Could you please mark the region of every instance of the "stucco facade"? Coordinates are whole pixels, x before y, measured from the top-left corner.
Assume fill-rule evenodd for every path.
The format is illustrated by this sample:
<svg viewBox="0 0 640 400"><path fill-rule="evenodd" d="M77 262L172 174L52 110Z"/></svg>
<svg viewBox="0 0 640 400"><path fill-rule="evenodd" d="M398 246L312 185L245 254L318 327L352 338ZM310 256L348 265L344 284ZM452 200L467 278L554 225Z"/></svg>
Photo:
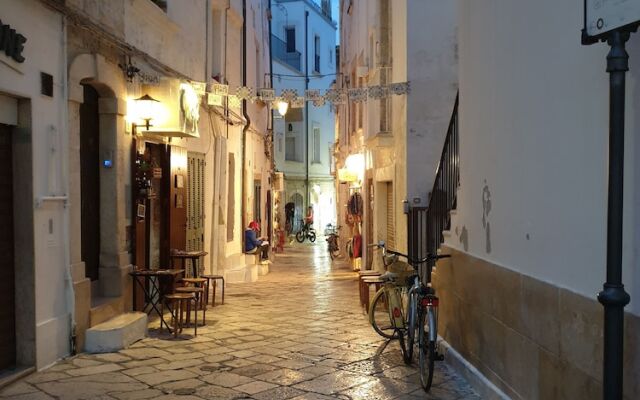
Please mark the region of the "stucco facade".
<svg viewBox="0 0 640 400"><path fill-rule="evenodd" d="M605 280L607 206L608 136L608 76L605 70L608 45L581 46L582 4L578 2L520 2L497 5L490 1L458 2L460 72L460 186L446 246L454 251L452 261L438 269L434 286L441 289L443 337L498 387L512 398L602 398L603 311L595 296ZM632 63L640 57L640 38L633 34L627 48L632 64L627 83L624 196L623 281L632 301L626 308L624 370L624 398L633 399L640 395L637 376L640 370L638 335L640 331L638 235L638 125L635 117L638 112L637 70ZM481 291L490 297L483 301L474 294ZM545 20L544 29L536 29L540 20Z"/></svg>
<svg viewBox="0 0 640 400"><path fill-rule="evenodd" d="M361 226L353 232L361 231L364 243L373 243L383 240L398 251L407 251L407 221L403 205L406 200L412 205L421 206L426 204L440 155L457 90L457 69L455 5L434 1L342 1L341 22L340 70L344 78L343 88L352 88L403 82L410 82L410 94L377 100L370 99L365 103L352 103L338 110L338 131L337 168L345 167L347 158L354 154L363 154L365 162L362 182L337 185L341 194L337 202L341 222L346 220L345 206L352 192L360 191L365 203ZM365 251L363 263L368 268L377 266L379 260L374 253Z"/></svg>
<svg viewBox="0 0 640 400"><path fill-rule="evenodd" d="M42 369L74 351L83 351L85 330L132 308L132 280L128 273L135 267L136 227L145 216L134 212L135 158L152 147L170 153L171 174L175 170L190 180L193 159L201 165L200 190L192 199L200 204L177 237L187 234L187 244L209 252L201 263L204 272L224 274L228 281L251 281L267 271L241 252L245 224L255 219L270 227L269 194L273 169L270 110L263 104L247 102L246 110L208 105L204 90L214 82L227 82L234 87L244 84L242 69L246 65L246 86L262 86L269 70L267 1L253 0L215 1L167 1L164 9L150 0L121 0L105 2L2 1L1 20L26 37L22 64L3 55L0 64L0 124L10 132L13 167L13 204L15 276L15 365ZM147 94L158 100L160 109L149 131L134 118L134 99ZM85 171L96 170L95 208L95 241L86 230L88 189ZM185 188L172 204L186 212L189 184L176 179L175 188ZM86 165L86 135L95 135L96 161ZM52 94L42 95L41 72L53 76ZM242 53L243 4L247 15L246 58ZM85 244L96 243L95 264L85 258ZM144 267L167 268L163 261L147 257ZM229 160L233 160L235 174L229 177ZM92 107L94 118L89 122L87 107ZM195 103L184 98L196 92ZM189 120L187 113L199 115L199 119ZM138 69L128 76L127 67ZM158 169L159 176L170 173Z"/></svg>

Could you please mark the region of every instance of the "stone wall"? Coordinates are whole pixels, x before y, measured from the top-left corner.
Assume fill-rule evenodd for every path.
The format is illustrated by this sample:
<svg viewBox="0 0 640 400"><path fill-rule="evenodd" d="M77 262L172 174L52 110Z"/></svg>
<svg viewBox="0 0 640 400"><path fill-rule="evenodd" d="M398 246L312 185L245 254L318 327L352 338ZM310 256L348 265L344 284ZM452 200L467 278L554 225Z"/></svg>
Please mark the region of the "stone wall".
<svg viewBox="0 0 640 400"><path fill-rule="evenodd" d="M566 289L530 277L450 248L445 248L445 253L451 252L454 257L439 262L433 280L440 300L439 333L450 345L507 395L515 399L600 399L602 390L602 374L603 308L594 298L589 298ZM640 318L627 312L625 325L624 394L627 400L640 398L640 341L638 337L640 330Z"/></svg>

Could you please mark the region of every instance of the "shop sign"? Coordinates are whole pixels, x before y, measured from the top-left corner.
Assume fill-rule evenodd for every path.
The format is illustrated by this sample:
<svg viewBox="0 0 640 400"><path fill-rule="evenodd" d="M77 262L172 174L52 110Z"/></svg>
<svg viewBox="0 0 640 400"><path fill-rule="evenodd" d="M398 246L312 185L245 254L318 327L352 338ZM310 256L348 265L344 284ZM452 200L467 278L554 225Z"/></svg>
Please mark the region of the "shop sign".
<svg viewBox="0 0 640 400"><path fill-rule="evenodd" d="M22 53L24 49L24 45L27 40L27 38L21 34L17 33L15 29L11 29L10 25L2 23L0 19L0 51L4 51L4 53L18 63L23 63L25 59Z"/></svg>
<svg viewBox="0 0 640 400"><path fill-rule="evenodd" d="M606 33L627 25L637 24L640 20L640 2L633 0L586 0L584 4L585 10L585 29L588 36L593 37L598 37Z"/></svg>

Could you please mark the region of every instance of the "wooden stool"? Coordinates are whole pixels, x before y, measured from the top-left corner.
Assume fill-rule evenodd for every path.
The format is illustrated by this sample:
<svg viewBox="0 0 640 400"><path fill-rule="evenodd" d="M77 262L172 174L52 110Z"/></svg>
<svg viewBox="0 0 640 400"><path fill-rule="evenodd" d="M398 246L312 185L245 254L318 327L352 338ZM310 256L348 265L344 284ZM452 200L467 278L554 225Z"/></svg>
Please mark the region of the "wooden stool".
<svg viewBox="0 0 640 400"><path fill-rule="evenodd" d="M370 286L374 284L376 292L381 288L385 281L377 277L366 277L361 281L363 281L364 291L363 293L364 297L364 301L363 305L366 313L368 313L370 304Z"/></svg>
<svg viewBox="0 0 640 400"><path fill-rule="evenodd" d="M204 278L208 280L213 280L213 289L212 306L215 306L215 301L217 282L219 280L221 280L222 284L222 289L221 294L222 300L221 304L224 304L225 282L224 277L221 275L202 275L202 278ZM211 287L210 283L208 283L207 287ZM208 299L208 295L207 293L207 297Z"/></svg>
<svg viewBox="0 0 640 400"><path fill-rule="evenodd" d="M206 316L206 306L204 309L203 308L203 304L205 289L202 287L187 286L181 287L175 289L176 294L190 294L195 297L195 318L194 322L197 327L198 322L197 313L197 309L203 309L203 311L203 317L202 324L204 327ZM187 314L187 318L186 323L189 324L190 322L190 308ZM188 306L190 307L190 303Z"/></svg>
<svg viewBox="0 0 640 400"><path fill-rule="evenodd" d="M377 277L381 275L378 271L367 270L365 271L361 271L358 273L359 277L359 295L360 305L363 306L364 304L364 295L366 286L365 286L363 281L365 278L372 277Z"/></svg>
<svg viewBox="0 0 640 400"><path fill-rule="evenodd" d="M164 315L164 305L166 301L173 305L169 307L172 317L174 338L178 338L178 333L183 331L183 312L186 307L187 311L187 318L189 318L190 308L190 303L196 299L193 293L175 293L165 295L161 304L161 315ZM197 336L197 322L194 329L194 336ZM196 315L195 316L197 321L197 307L194 307ZM161 323L160 330L162 331L163 322L161 317ZM168 325L167 329L171 329Z"/></svg>
<svg viewBox="0 0 640 400"><path fill-rule="evenodd" d="M209 279L203 278L184 278L181 280L187 287L191 286L204 288L204 299L201 303L201 310L205 310L208 303Z"/></svg>

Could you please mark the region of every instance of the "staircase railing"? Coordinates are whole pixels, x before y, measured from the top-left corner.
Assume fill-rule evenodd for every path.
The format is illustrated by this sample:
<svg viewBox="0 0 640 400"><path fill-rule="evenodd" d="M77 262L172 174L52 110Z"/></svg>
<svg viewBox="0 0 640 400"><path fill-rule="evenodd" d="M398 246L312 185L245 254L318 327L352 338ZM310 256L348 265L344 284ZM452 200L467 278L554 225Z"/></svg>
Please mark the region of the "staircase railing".
<svg viewBox="0 0 640 400"><path fill-rule="evenodd" d="M440 246L444 242L443 232L450 228L450 211L455 209L460 175L459 170L458 96L457 94L454 106L432 190L429 195L428 207L410 207L408 213L408 251L411 258L415 259L424 257L428 254L436 254ZM423 275L428 283L431 279L431 265L424 265Z"/></svg>

